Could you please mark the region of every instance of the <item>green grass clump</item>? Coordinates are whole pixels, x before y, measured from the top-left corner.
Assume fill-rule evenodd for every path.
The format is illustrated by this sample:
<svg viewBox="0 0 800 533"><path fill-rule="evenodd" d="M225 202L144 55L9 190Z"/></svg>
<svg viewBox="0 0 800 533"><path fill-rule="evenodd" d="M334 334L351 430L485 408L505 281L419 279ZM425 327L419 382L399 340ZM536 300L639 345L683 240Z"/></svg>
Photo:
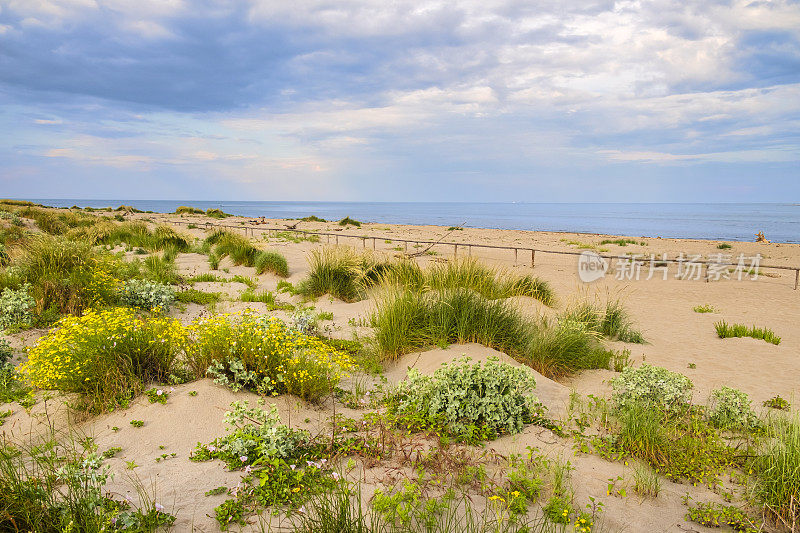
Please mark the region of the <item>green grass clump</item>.
<svg viewBox="0 0 800 533"><path fill-rule="evenodd" d="M305 217L304 217L300 219L301 221L308 222L326 222L328 221L324 219L316 216L317 215L313 215Z"/></svg>
<svg viewBox="0 0 800 533"><path fill-rule="evenodd" d="M715 329L720 339L733 338L750 337L756 339L760 339L775 345L779 345L782 339L773 333L772 329L765 328L758 328L754 326L749 328L745 325L741 324L735 324L729 325L724 320L719 322L715 323Z"/></svg>
<svg viewBox="0 0 800 533"><path fill-rule="evenodd" d="M580 323L585 325L588 329L597 332L610 339L625 342L642 344L646 342L642 334L634 329L629 315L620 300L608 300L603 307L595 302L582 302L572 305L559 317L559 321Z"/></svg>
<svg viewBox="0 0 800 533"><path fill-rule="evenodd" d="M792 524L800 521L800 510L797 503L800 498L800 419L796 416L790 418L775 417L767 424L767 434L769 438L765 440L763 447L750 464L756 478L756 484L753 491L755 496L765 505L766 511L776 522L781 521L785 524Z"/></svg>
<svg viewBox="0 0 800 533"><path fill-rule="evenodd" d="M183 303L194 303L202 305L208 305L217 303L221 298L221 292L206 292L191 288L177 292L175 295L176 300Z"/></svg>
<svg viewBox="0 0 800 533"><path fill-rule="evenodd" d="M716 308L709 304L702 304L704 305L700 305L693 307L694 312L701 313L713 313L718 312Z"/></svg>
<svg viewBox="0 0 800 533"><path fill-rule="evenodd" d="M375 311L369 321L374 328L379 351L384 359L395 359L401 354L435 345L444 346L454 343L476 342L503 352L528 365L547 376L558 376L583 368L608 367L611 354L600 347L597 334L569 323L550 325L544 322L535 322L524 317L505 300L489 300L473 290L461 288L422 292L413 289L387 286L379 293Z"/></svg>
<svg viewBox="0 0 800 533"><path fill-rule="evenodd" d="M279 309L288 310L294 309L294 306L290 304L286 304L277 302L275 294L267 290L256 292L251 289L242 292L239 299L244 302L259 302L267 305L268 309L273 310Z"/></svg>
<svg viewBox="0 0 800 533"><path fill-rule="evenodd" d="M141 508L132 508L123 500L114 500L106 485L112 475L103 466L103 456L94 451L85 440L79 444L72 439L68 442L56 442L54 436L48 441L40 445L12 446L4 443L0 449L0 530L12 532L33 531L40 533L61 533L65 531L106 532L113 519L118 524L128 524L127 531L154 531L162 527L169 528L176 518L155 504L154 499L143 498Z"/></svg>
<svg viewBox="0 0 800 533"><path fill-rule="evenodd" d="M337 248L327 247L320 250L313 250L309 258L309 273L307 278L302 282L298 288L302 293L312 297L318 297L324 294L329 294L346 302L352 302L361 299L365 294L366 289L370 284L370 275L373 269L368 265L370 256L357 254L350 247L343 247Z"/></svg>
<svg viewBox="0 0 800 533"><path fill-rule="evenodd" d="M717 247L719 249L731 249L732 247L732 245L728 243L720 243L722 244L718 244Z"/></svg>
<svg viewBox="0 0 800 533"><path fill-rule="evenodd" d="M288 277L289 274L288 265L285 257L277 252L269 251L261 251L255 258L253 266L255 267L257 274L262 274L266 272L271 272L282 277Z"/></svg>
<svg viewBox="0 0 800 533"><path fill-rule="evenodd" d="M188 206L180 206L175 210L175 214L204 214L205 212L201 209L196 208Z"/></svg>
<svg viewBox="0 0 800 533"><path fill-rule="evenodd" d="M227 218L233 216L233 215L226 213L219 209L213 209L209 208L211 209L206 210L205 214L209 217L218 219L222 219Z"/></svg>
<svg viewBox="0 0 800 533"><path fill-rule="evenodd" d="M338 224L341 226L354 225L352 226L360 227L362 223L359 221L352 219L348 216L339 221Z"/></svg>

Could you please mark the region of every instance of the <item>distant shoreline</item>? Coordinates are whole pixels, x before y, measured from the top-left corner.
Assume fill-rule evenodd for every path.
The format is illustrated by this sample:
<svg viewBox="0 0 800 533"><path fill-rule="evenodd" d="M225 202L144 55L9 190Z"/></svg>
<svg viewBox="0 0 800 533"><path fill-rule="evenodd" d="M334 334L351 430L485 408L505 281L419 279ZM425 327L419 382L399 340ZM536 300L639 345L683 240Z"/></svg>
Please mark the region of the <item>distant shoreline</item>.
<svg viewBox="0 0 800 533"><path fill-rule="evenodd" d="M294 219L314 215L330 220L338 220L347 216L370 223L418 226L464 226L473 228L549 232L559 234L626 236L638 238L665 238L714 241L752 242L760 230L773 242L791 244L800 243L800 209L793 203L686 204L670 203L492 203L460 202L277 202L137 200L51 199L27 199L34 202L56 207L68 208L74 205L99 209L127 204L143 211L170 214L181 205L221 209L233 215L247 218Z"/></svg>

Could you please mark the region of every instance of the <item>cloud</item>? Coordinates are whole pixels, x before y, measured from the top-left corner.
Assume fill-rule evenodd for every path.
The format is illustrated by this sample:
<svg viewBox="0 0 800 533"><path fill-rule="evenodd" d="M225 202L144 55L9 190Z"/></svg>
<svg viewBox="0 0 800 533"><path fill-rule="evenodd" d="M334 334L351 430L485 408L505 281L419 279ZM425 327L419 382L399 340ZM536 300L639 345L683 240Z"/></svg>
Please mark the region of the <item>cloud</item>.
<svg viewBox="0 0 800 533"><path fill-rule="evenodd" d="M232 191L292 191L282 180L290 180L304 197L419 197L414 191L449 199L451 194L472 198L560 191L547 180L563 180L567 191L579 190L593 171L612 181L636 168L702 169L709 181L722 165L761 165L758 171L781 180L798 157L797 125L800 121L800 4L783 0L769 2L731 1L650 2L593 0L526 2L520 0L414 1L347 0L343 2L244 0L221 3L208 0L0 0L0 102L7 111L0 119L0 152L9 175L66 161L76 170L108 168L140 176L153 172L187 184L196 176L212 191L218 182L232 183Z"/></svg>

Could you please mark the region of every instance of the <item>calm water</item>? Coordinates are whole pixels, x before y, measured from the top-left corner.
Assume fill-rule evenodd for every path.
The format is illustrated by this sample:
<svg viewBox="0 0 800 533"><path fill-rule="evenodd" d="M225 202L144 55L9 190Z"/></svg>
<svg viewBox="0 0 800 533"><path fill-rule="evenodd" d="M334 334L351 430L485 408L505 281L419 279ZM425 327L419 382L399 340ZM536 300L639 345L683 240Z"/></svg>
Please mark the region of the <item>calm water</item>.
<svg viewBox="0 0 800 533"><path fill-rule="evenodd" d="M244 216L276 218L298 218L313 215L334 221L348 216L362 221L422 225L458 225L465 223L469 227L598 233L618 235L752 241L756 232L761 231L772 241L800 243L800 204L686 204L664 203L651 204L605 203L443 203L315 202L232 202L147 200L31 199L36 202L59 207L98 207L132 205L138 209L159 212L173 212L179 205L188 205L204 209L217 208L229 213Z"/></svg>

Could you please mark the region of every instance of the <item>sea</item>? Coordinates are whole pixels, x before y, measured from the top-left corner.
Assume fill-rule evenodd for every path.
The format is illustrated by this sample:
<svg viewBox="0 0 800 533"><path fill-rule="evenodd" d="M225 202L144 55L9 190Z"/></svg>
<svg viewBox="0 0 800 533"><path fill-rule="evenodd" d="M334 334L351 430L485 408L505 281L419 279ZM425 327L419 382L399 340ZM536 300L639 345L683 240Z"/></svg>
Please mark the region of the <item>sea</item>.
<svg viewBox="0 0 800 533"><path fill-rule="evenodd" d="M740 241L754 241L756 232L762 232L772 242L800 243L800 203L484 203L462 202L335 202L271 201L222 201L102 199L28 199L35 202L55 207L116 207L120 205L130 205L143 211L172 212L179 206L186 205L202 209L217 208L233 215L274 218L300 218L313 215L329 220L338 220L347 216L360 221L397 224L453 226L563 232L590 233L630 236Z"/></svg>

